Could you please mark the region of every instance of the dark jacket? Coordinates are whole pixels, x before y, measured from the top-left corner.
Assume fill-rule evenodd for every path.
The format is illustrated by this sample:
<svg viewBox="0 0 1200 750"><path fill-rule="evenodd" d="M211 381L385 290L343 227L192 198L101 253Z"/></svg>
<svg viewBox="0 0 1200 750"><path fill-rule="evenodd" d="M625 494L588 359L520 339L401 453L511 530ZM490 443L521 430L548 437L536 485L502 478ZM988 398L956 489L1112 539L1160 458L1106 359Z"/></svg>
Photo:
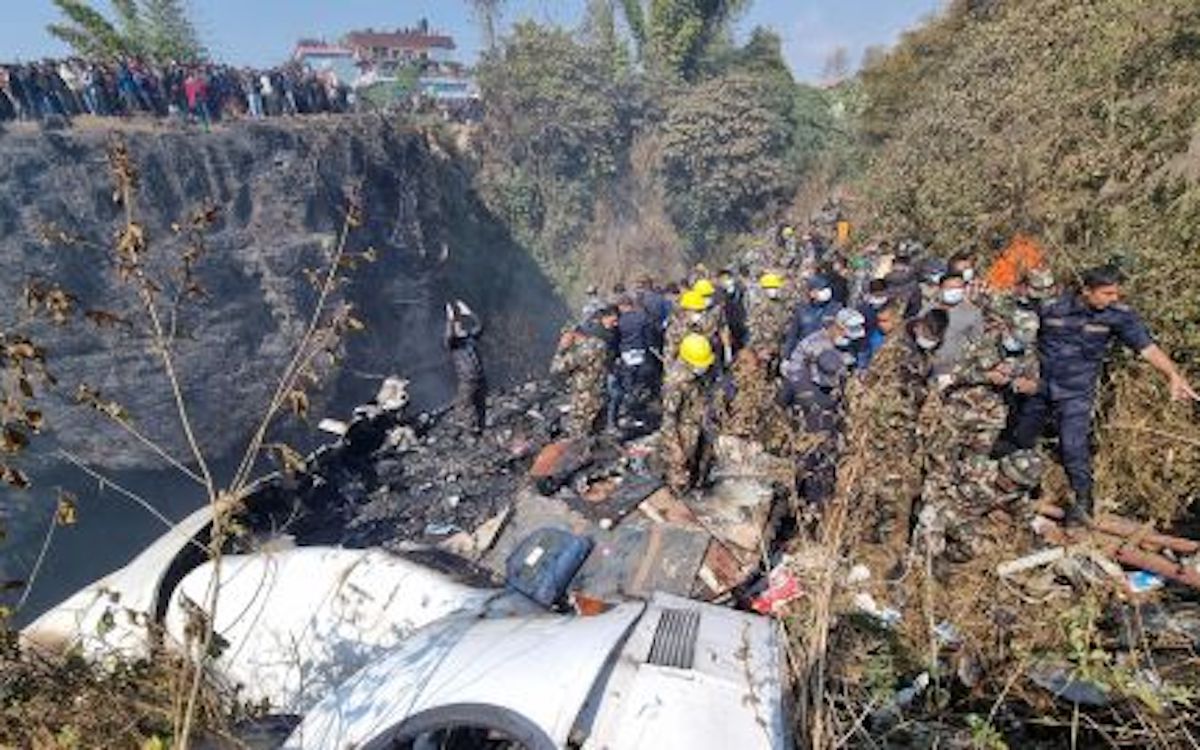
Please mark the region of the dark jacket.
<svg viewBox="0 0 1200 750"><path fill-rule="evenodd" d="M1039 351L1042 382L1052 400L1092 397L1100 370L1107 355L1112 341L1116 339L1138 353L1155 343L1139 315L1126 305L1114 304L1103 310L1093 310L1077 294L1069 294L1047 304L1040 312Z"/></svg>

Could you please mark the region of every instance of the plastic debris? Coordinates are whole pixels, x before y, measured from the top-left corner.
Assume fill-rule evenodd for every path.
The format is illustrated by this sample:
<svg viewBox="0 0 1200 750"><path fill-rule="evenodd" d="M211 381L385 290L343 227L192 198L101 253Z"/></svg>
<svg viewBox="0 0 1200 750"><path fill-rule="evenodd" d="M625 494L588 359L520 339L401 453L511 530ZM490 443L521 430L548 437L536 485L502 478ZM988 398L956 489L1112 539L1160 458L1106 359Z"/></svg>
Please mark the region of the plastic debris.
<svg viewBox="0 0 1200 750"><path fill-rule="evenodd" d="M1076 677L1072 668L1068 665L1052 662L1041 662L1029 670L1028 675L1034 684L1052 693L1057 698L1070 702L1088 706L1101 707L1108 705L1111 701L1107 688L1096 682Z"/></svg>
<svg viewBox="0 0 1200 750"><path fill-rule="evenodd" d="M751 601L751 608L758 613L766 615L774 615L779 613L786 604L801 597L803 593L800 583L792 571L786 567L786 562L775 567L768 576L768 588Z"/></svg>
<svg viewBox="0 0 1200 750"><path fill-rule="evenodd" d="M901 612L891 607L882 608L871 595L865 592L860 592L854 596L853 603L858 611L873 618L886 628L891 628L900 623L903 616Z"/></svg>
<svg viewBox="0 0 1200 750"><path fill-rule="evenodd" d="M1147 593L1162 588L1165 584L1163 577L1144 571L1129 572L1126 576L1127 585L1132 593Z"/></svg>

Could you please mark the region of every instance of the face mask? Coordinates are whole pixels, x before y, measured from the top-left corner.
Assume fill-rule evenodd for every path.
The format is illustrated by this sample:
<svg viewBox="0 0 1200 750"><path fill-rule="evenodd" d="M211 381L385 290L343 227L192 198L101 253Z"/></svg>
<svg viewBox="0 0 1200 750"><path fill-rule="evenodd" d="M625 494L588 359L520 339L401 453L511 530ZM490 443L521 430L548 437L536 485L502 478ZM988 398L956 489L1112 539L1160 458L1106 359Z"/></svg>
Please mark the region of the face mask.
<svg viewBox="0 0 1200 750"><path fill-rule="evenodd" d="M832 290L828 288L824 288L813 292L811 296L814 302L821 303L829 302L832 298Z"/></svg>
<svg viewBox="0 0 1200 750"><path fill-rule="evenodd" d="M960 304L965 299L965 290L958 288L950 288L942 291L941 297L943 302L948 305L953 306Z"/></svg>
<svg viewBox="0 0 1200 750"><path fill-rule="evenodd" d="M722 282L723 287L727 292L731 293L735 291L736 287L735 281L732 279L727 279Z"/></svg>
<svg viewBox="0 0 1200 750"><path fill-rule="evenodd" d="M691 370L694 377L699 378L703 377L707 373L708 369L704 368L693 367Z"/></svg>
<svg viewBox="0 0 1200 750"><path fill-rule="evenodd" d="M975 272L973 268L966 268L961 272L961 276L965 282L971 282L975 276Z"/></svg>
<svg viewBox="0 0 1200 750"><path fill-rule="evenodd" d="M768 289L764 291L768 298L774 300L779 298L780 293L780 289Z"/></svg>
<svg viewBox="0 0 1200 750"><path fill-rule="evenodd" d="M1025 348L1025 344L1011 335L1006 335L1002 341L1002 345L1006 352L1014 354L1022 352Z"/></svg>
<svg viewBox="0 0 1200 750"><path fill-rule="evenodd" d="M939 341L922 336L918 336L915 341L919 348L925 351L931 351L937 348L940 342Z"/></svg>
<svg viewBox="0 0 1200 750"><path fill-rule="evenodd" d="M873 308L878 309L884 307L888 301L888 297L878 296L872 296L867 298L868 304Z"/></svg>
<svg viewBox="0 0 1200 750"><path fill-rule="evenodd" d="M852 340L850 338L843 336L838 336L834 341L835 346L840 349L845 349L849 348L852 344Z"/></svg>

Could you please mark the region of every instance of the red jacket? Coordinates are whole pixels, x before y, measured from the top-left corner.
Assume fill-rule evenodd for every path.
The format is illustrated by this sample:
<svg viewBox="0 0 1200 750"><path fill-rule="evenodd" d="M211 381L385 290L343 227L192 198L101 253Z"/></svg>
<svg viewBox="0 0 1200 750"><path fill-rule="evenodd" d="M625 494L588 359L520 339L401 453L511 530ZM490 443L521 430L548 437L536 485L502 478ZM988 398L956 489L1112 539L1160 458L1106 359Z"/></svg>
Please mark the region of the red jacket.
<svg viewBox="0 0 1200 750"><path fill-rule="evenodd" d="M190 108L195 108L198 100L203 100L207 98L207 84L203 77L198 75L191 75L184 81L184 90L187 101Z"/></svg>

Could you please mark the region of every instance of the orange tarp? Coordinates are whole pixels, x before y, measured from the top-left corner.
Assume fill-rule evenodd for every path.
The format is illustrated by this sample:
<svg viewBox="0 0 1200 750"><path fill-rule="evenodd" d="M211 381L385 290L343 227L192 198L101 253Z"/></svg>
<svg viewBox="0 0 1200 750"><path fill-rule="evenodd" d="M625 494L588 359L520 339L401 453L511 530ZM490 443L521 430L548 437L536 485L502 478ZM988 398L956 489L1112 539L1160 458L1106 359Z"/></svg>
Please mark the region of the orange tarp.
<svg viewBox="0 0 1200 750"><path fill-rule="evenodd" d="M987 275L987 283L990 288L996 290L1012 290L1027 271L1044 266L1046 262L1042 248L1034 238L1024 235L1017 235L992 264Z"/></svg>

